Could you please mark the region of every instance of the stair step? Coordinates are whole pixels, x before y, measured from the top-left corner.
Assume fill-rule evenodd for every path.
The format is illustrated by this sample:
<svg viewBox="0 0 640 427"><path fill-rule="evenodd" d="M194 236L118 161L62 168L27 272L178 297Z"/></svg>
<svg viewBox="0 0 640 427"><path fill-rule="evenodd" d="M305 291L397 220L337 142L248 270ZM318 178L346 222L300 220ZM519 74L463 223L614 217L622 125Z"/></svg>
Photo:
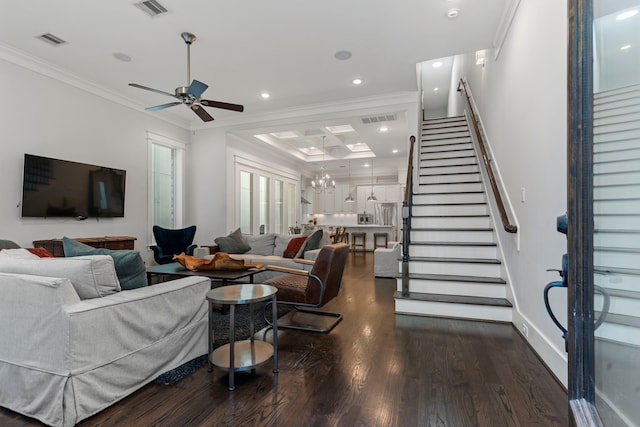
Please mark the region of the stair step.
<svg viewBox="0 0 640 427"><path fill-rule="evenodd" d="M440 275L453 274L467 276L500 277L502 267L500 261L495 259L469 258L450 258L428 257L410 257L409 264L409 274L442 274Z"/></svg>
<svg viewBox="0 0 640 427"><path fill-rule="evenodd" d="M439 174L419 175L418 181L419 185L438 184L450 184L462 182L476 182L481 181L481 177L479 172L466 172L464 173L453 173L455 174L447 173Z"/></svg>
<svg viewBox="0 0 640 427"><path fill-rule="evenodd" d="M465 296L457 296L438 294L425 294L411 293L406 297L397 292L394 296L396 304L395 313L401 313L418 314L432 316L482 320L502 322L511 322L512 318L512 307L508 300L501 298L488 298Z"/></svg>
<svg viewBox="0 0 640 427"><path fill-rule="evenodd" d="M464 215L458 216L446 215L424 216L418 216L414 215L411 219L411 226L413 230L426 229L440 229L444 228L453 229L477 229L490 230L492 225L490 216L485 214L486 215Z"/></svg>
<svg viewBox="0 0 640 427"><path fill-rule="evenodd" d="M466 147L453 150L427 151L421 151L421 159L429 159L427 160L436 159L450 159L454 158L475 157L475 152L472 147Z"/></svg>
<svg viewBox="0 0 640 427"><path fill-rule="evenodd" d="M455 138L470 138L469 130L464 131L450 132L445 133L429 134L429 133L422 135L421 140L422 142L431 141L440 141L449 140Z"/></svg>
<svg viewBox="0 0 640 427"><path fill-rule="evenodd" d="M418 192L413 194L419 195L430 194L452 193L467 192L483 192L483 187L482 183L479 179L479 175L477 175L478 180L474 181L466 181L450 183L420 183L418 187Z"/></svg>
<svg viewBox="0 0 640 427"><path fill-rule="evenodd" d="M469 215L481 215L488 214L488 208L486 203L476 203L472 204L442 204L430 205L432 204L413 205L412 210L412 214L418 216L443 216L450 215L454 216Z"/></svg>
<svg viewBox="0 0 640 427"><path fill-rule="evenodd" d="M433 167L422 167L419 172L421 176L440 175L445 174L452 175L450 174L469 173L479 173L479 166L476 162L475 164L459 165L453 165Z"/></svg>
<svg viewBox="0 0 640 427"><path fill-rule="evenodd" d="M409 247L409 254L410 258L431 258L435 257L442 258L465 258L476 259L474 258L495 259L497 256L497 244L493 242L412 242Z"/></svg>
<svg viewBox="0 0 640 427"><path fill-rule="evenodd" d="M466 204L485 203L485 195L483 191L478 191L474 192L441 193L417 194L413 194L413 205L432 205L455 204Z"/></svg>
<svg viewBox="0 0 640 427"><path fill-rule="evenodd" d="M477 165L477 160L475 155L470 156L458 157L451 158L439 159L428 159L420 158L420 168L430 168L448 166L456 166Z"/></svg>
<svg viewBox="0 0 640 427"><path fill-rule="evenodd" d="M466 119L464 115L460 116L458 116L444 117L438 118L424 119L422 123L425 124L435 124L448 123L458 121L466 121Z"/></svg>
<svg viewBox="0 0 640 427"><path fill-rule="evenodd" d="M470 137L462 137L460 138L453 138L440 141L438 140L426 141L422 141L420 145L420 150L421 152L425 151L429 152L441 150L449 150L459 148L464 148L469 146L473 146L472 142Z"/></svg>
<svg viewBox="0 0 640 427"><path fill-rule="evenodd" d="M494 234L492 228L479 228L475 229L471 228L444 228L422 229L415 229L413 228L410 230L411 242L431 242L440 241L463 242L494 242Z"/></svg>
<svg viewBox="0 0 640 427"><path fill-rule="evenodd" d="M443 127L428 127L430 126L424 127L423 125L422 133L423 138L428 135L447 135L452 133L463 132L468 132L468 127L466 123L462 125Z"/></svg>
<svg viewBox="0 0 640 427"><path fill-rule="evenodd" d="M505 298L506 294L506 283L502 278L446 275L422 274L414 274L409 276L409 291L414 293L425 294L436 294L459 295L483 297L496 298ZM397 291L402 292L402 278L398 277L396 280Z"/></svg>
<svg viewBox="0 0 640 427"><path fill-rule="evenodd" d="M473 146L471 142L462 142L453 144L431 145L427 145L421 146L421 156L428 155L429 156L441 153L454 153L467 150L473 150Z"/></svg>

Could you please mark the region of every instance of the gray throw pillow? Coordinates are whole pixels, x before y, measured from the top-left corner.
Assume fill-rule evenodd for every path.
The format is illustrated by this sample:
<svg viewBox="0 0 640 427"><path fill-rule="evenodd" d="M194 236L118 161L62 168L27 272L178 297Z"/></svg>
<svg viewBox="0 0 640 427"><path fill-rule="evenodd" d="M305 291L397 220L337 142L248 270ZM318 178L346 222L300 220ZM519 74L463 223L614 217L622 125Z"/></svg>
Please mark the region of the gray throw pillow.
<svg viewBox="0 0 640 427"><path fill-rule="evenodd" d="M300 250L296 255L296 258L304 258L304 253L307 251L317 249L320 247L320 243L322 239L323 235L323 229L318 229L309 236L305 241Z"/></svg>
<svg viewBox="0 0 640 427"><path fill-rule="evenodd" d="M117 276L122 290L128 290L147 286L147 282L145 265L138 251L128 250L113 250L102 248L96 248L63 236L63 245L65 257L70 257L86 255L110 255L113 259Z"/></svg>
<svg viewBox="0 0 640 427"><path fill-rule="evenodd" d="M223 252L233 254L242 254L248 252L251 248L242 235L239 227L238 229L226 236L218 237L214 239L215 243L217 244L220 251Z"/></svg>

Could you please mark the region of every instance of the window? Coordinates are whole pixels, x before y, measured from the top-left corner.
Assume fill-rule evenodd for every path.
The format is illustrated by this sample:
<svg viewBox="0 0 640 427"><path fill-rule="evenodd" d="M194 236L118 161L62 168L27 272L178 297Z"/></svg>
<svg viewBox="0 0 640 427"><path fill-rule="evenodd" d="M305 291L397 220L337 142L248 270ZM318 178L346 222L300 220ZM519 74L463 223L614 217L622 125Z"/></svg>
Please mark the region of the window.
<svg viewBox="0 0 640 427"><path fill-rule="evenodd" d="M283 234L288 232L288 228L293 226L299 222L298 218L300 209L299 196L299 186L300 178L298 173L292 170L288 171L284 168L267 165L234 154L235 174L235 184L236 193L229 195L229 201L234 203L235 213L233 227L239 225L243 233L251 234L268 233L274 233Z"/></svg>
<svg viewBox="0 0 640 427"><path fill-rule="evenodd" d="M179 228L183 226L184 206L183 194L184 176L184 164L186 145L179 142L148 131L147 136L149 148L149 162L150 166L149 175L149 220L152 225L157 225L167 228ZM150 225L149 230L149 241L153 241Z"/></svg>

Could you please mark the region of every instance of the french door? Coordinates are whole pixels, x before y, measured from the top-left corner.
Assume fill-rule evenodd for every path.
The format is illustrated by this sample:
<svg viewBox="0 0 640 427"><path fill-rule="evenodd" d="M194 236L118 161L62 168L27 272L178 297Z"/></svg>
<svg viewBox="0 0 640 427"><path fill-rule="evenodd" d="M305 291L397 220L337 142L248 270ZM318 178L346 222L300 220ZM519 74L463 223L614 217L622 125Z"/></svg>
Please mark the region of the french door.
<svg viewBox="0 0 640 427"><path fill-rule="evenodd" d="M576 426L640 426L640 0L569 0L568 163L568 213L569 219L568 242L569 266L569 399L571 419Z"/></svg>

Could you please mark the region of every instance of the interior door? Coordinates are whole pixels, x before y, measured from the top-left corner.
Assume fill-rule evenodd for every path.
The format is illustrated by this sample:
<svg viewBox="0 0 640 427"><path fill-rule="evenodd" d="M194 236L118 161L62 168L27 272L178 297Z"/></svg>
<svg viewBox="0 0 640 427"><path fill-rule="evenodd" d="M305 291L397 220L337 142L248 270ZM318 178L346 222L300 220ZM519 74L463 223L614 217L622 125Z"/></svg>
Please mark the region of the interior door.
<svg viewBox="0 0 640 427"><path fill-rule="evenodd" d="M569 142L568 147L569 281L569 388L570 410L574 425L640 426L640 288L640 2L636 0L571 0L569 7Z"/></svg>

